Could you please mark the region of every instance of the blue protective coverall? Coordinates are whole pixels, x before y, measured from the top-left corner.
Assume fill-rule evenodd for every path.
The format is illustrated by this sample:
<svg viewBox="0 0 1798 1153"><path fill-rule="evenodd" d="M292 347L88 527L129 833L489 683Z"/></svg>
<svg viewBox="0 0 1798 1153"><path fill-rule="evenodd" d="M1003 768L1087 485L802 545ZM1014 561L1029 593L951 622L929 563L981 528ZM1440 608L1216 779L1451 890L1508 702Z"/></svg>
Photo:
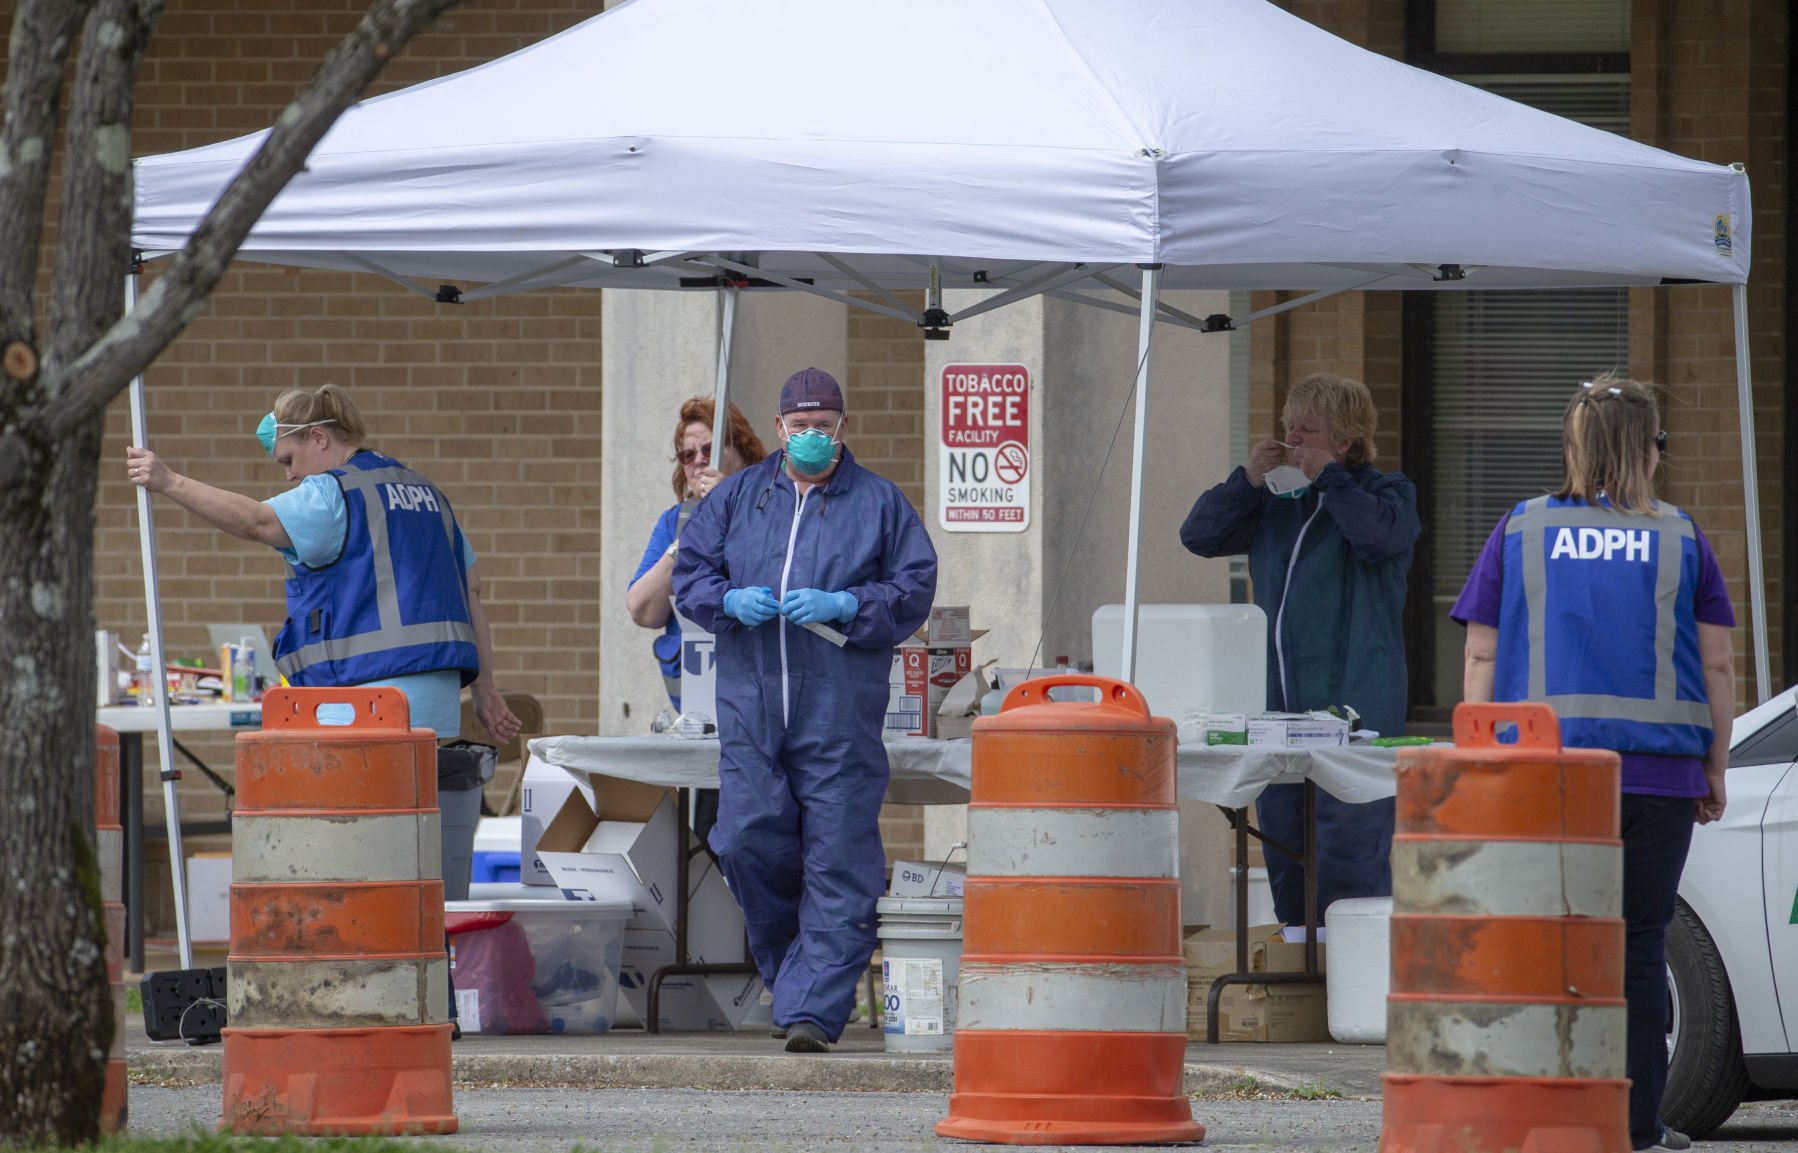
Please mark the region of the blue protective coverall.
<svg viewBox="0 0 1798 1153"><path fill-rule="evenodd" d="M1181 541L1190 552L1208 557L1248 554L1255 601L1269 620L1267 699L1270 710L1301 711L1346 705L1358 712L1361 725L1391 737L1404 734L1408 692L1402 625L1407 575L1420 529L1414 485L1405 475L1330 463L1298 499L1284 499L1252 484L1241 467L1198 499L1181 528ZM1318 790L1318 918L1335 899L1391 894L1389 858L1394 812L1392 799L1350 805ZM1302 785L1274 785L1262 792L1256 810L1262 832L1295 849L1302 843ZM1277 852L1266 855L1277 918L1284 924L1304 923L1303 872L1297 861Z"/></svg>
<svg viewBox="0 0 1798 1153"><path fill-rule="evenodd" d="M858 466L846 447L830 480L802 495L786 472L784 451L730 476L702 501L682 535L673 581L679 611L716 635L718 725L722 745L720 813L709 839L743 912L753 957L773 994L775 1024L815 1023L835 1042L853 1010L857 988L877 941L876 902L884 889L885 861L877 819L890 772L882 737L893 648L926 621L934 596L938 563L934 547L911 505L893 483ZM834 626L848 637L842 649L780 616L751 630L722 610L726 590L767 585L778 602L792 588L850 592L860 605L852 621Z"/></svg>

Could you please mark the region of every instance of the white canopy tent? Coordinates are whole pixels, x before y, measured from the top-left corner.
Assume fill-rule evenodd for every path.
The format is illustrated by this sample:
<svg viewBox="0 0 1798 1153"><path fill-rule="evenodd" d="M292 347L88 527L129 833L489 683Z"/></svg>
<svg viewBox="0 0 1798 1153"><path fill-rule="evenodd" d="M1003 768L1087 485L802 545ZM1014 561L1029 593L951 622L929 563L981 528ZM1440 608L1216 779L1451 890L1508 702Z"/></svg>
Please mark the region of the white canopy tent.
<svg viewBox="0 0 1798 1153"><path fill-rule="evenodd" d="M1219 328L1157 301L1160 288L1279 289L1309 292L1644 286L1696 282L1734 285L1758 698L1768 696L1760 539L1744 314L1750 247L1750 187L1740 169L1696 162L1553 116L1357 48L1260 0L1003 0L846 4L838 0L631 0L564 33L472 70L365 101L345 114L249 235L241 260L378 273L428 297L463 301L550 286L803 289L920 323L939 336L956 320L1040 292L1122 309L1112 289L1137 298L1142 318L1127 603L1133 607L1152 322ZM177 251L266 134L137 161L135 245L151 258ZM1001 290L953 317L937 307L942 287ZM929 289L923 317L893 292ZM1126 629L1124 669L1133 668L1134 629Z"/></svg>

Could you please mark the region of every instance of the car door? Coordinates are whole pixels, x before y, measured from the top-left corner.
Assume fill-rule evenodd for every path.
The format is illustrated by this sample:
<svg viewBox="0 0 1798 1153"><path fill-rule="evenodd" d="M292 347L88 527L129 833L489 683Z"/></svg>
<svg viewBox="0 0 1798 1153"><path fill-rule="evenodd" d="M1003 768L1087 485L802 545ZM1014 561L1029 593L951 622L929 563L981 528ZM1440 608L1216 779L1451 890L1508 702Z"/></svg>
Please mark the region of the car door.
<svg viewBox="0 0 1798 1153"><path fill-rule="evenodd" d="M1798 1052L1798 767L1789 767L1770 797L1762 825L1763 885L1770 955L1778 1004L1785 1031L1788 1052Z"/></svg>

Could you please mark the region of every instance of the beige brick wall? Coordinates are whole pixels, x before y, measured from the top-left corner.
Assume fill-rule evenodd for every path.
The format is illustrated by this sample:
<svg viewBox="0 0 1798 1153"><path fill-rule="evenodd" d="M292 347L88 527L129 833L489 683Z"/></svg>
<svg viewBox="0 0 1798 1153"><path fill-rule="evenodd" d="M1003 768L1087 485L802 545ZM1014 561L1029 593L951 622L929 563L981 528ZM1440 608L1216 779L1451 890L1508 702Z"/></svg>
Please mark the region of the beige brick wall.
<svg viewBox="0 0 1798 1153"><path fill-rule="evenodd" d="M228 274L204 315L147 372L148 442L178 470L261 499L285 488L285 480L252 435L279 390L334 381L349 388L366 415L373 445L428 473L449 495L479 559L501 687L538 696L552 731L592 731L596 705L600 392L598 296L590 292L544 292L468 305L438 305L374 277L243 265ZM134 150L139 156L197 146L266 127L367 7L361 0L172 0L143 69ZM270 551L216 533L165 500L154 507L166 644L171 655L204 655L208 621L262 622L271 636L283 617L282 564ZM414 41L369 93L374 94L466 68L531 43L594 14L593 3L540 0L525 4L471 4ZM96 620L135 645L146 623L134 496L118 468L103 470L96 517ZM191 773L182 783L182 815L203 820L223 812L219 792ZM107 460L120 460L129 435L129 404L122 396L108 411ZM184 741L216 768L228 768L232 751L223 739ZM160 790L146 789L151 822L161 821Z"/></svg>
<svg viewBox="0 0 1798 1153"><path fill-rule="evenodd" d="M1752 183L1754 260L1747 290L1770 658L1775 692L1793 678L1781 641L1787 593L1783 581L1785 500L1781 478L1787 446L1783 445L1786 299L1784 257L1788 237L1785 98L1790 20L1781 0L1751 0L1729 5L1695 6L1670 0L1640 0L1635 7L1632 54L1632 136L1647 143L1712 163L1744 163ZM1672 438L1664 472L1666 498L1691 512L1712 542L1729 581L1740 627L1735 634L1741 700L1752 700L1753 680L1746 533L1731 291L1717 286L1632 291L1630 371L1665 386L1663 422Z"/></svg>

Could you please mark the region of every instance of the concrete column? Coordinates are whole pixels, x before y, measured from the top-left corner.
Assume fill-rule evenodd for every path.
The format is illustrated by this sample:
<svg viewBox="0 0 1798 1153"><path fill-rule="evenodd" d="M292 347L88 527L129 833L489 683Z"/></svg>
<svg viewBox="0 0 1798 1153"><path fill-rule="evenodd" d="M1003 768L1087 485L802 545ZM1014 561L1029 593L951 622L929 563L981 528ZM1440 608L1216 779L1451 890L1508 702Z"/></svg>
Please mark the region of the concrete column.
<svg viewBox="0 0 1798 1153"><path fill-rule="evenodd" d="M951 340L926 346L926 521L941 558L937 603L970 605L972 625L991 631L973 646L976 666L995 659L1003 666L1049 665L1064 654L1075 667L1092 660L1091 617L1100 605L1124 601L1138 325L1136 317L1057 299L1035 298L955 324ZM1178 529L1197 494L1228 474L1230 409L1228 337L1162 324L1154 331L1140 594L1142 602L1214 603L1228 601L1228 561L1194 558L1179 545ZM968 533L944 531L938 516L942 369L950 363L1023 363L1031 372L1032 523L1021 533ZM1224 822L1212 806L1182 805L1186 921L1223 923L1228 911L1229 843ZM926 855L939 860L966 835L965 808L934 806L926 809ZM1227 293L1174 292L1163 296L1172 306L1198 316L1228 311ZM944 304L952 313L982 298L976 292L950 292Z"/></svg>
<svg viewBox="0 0 1798 1153"><path fill-rule="evenodd" d="M600 702L598 732L602 735L640 735L668 702L650 646L656 633L634 625L623 601L657 516L674 502L672 436L680 404L691 395L712 396L715 387L717 332L722 297L715 293L608 290L602 295L602 344L603 404L601 518ZM767 448L774 448L775 409L780 385L789 373L812 364L843 378L847 368L846 306L801 292L743 292L736 310L730 379L732 402L747 416Z"/></svg>

